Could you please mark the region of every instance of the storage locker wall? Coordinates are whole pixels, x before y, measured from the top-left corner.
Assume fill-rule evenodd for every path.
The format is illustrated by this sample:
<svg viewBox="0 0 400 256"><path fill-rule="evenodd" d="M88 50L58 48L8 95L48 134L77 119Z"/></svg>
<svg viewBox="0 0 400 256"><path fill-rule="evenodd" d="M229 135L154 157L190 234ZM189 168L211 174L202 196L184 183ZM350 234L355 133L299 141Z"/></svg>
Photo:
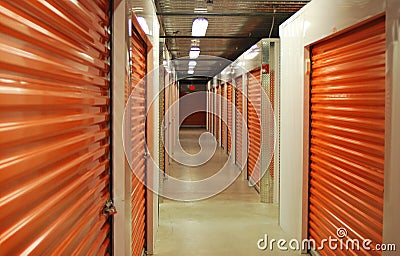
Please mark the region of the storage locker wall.
<svg viewBox="0 0 400 256"><path fill-rule="evenodd" d="M236 122L235 121L236 130L235 134L236 138L236 155L235 159L238 166L242 166L243 165L242 156L242 138L243 120L240 116L235 114ZM239 113L243 115L243 95L241 90L242 86L242 76L241 76L237 78L236 77L235 101L235 105L236 109Z"/></svg>
<svg viewBox="0 0 400 256"><path fill-rule="evenodd" d="M384 149L385 117L385 20L383 17L366 24L333 38L314 45L312 49L311 115L310 172L309 236L319 244L322 238L332 236L337 238L337 228L345 228L347 232L346 239L370 239L375 243L382 243ZM349 255L350 251L331 251L326 245L324 250L319 252L322 255ZM354 255L359 254L378 255L378 251L354 251Z"/></svg>
<svg viewBox="0 0 400 256"><path fill-rule="evenodd" d="M107 216L101 214L106 201L110 197L109 140L109 91L110 85L107 77L110 69L108 62L110 50L107 46L110 36L108 32L109 21L109 1L80 1L78 5L70 1L43 2L37 1L1 1L0 6L0 116L2 125L0 129L0 185L1 189L0 212L0 242L2 255L109 255L110 239L110 227Z"/></svg>
<svg viewBox="0 0 400 256"><path fill-rule="evenodd" d="M131 84L133 93L130 99L131 111L130 119L131 133L131 147L132 167L131 202L131 212L132 216L131 231L132 242L131 246L132 250L132 255L142 255L145 245L146 211L146 189L143 183L145 180L146 163L145 156L145 132L146 128L145 124L146 116L146 83L143 79L146 74L146 65L147 47L144 40L146 35L139 32L133 27L131 44L132 50L132 77Z"/></svg>
<svg viewBox="0 0 400 256"><path fill-rule="evenodd" d="M231 151L232 140L231 135L233 131L232 122L232 108L231 106L232 102L232 98L233 88L231 83L229 81L227 84L227 126L227 152L230 153Z"/></svg>
<svg viewBox="0 0 400 256"><path fill-rule="evenodd" d="M216 111L215 115L216 119L216 131L215 136L216 134L216 138L220 143L220 121L219 114L221 110L221 102L220 98L221 94L221 88L219 85L216 89L217 94L216 97Z"/></svg>
<svg viewBox="0 0 400 256"><path fill-rule="evenodd" d="M227 104L225 100L226 100L226 84L224 83L225 84L221 84L221 101L222 99L221 106L221 114L222 120L225 120L226 120L227 116ZM221 124L221 145L225 150L227 145L226 144L227 130L227 126L225 122L226 121L222 121Z"/></svg>
<svg viewBox="0 0 400 256"><path fill-rule="evenodd" d="M260 122L261 104L261 100L260 69L256 69L248 73L248 104L247 108L248 114L248 127L249 145L248 158L248 174L249 178L252 183L255 181L260 179L260 161L256 162L259 156L260 148L260 139L261 135L260 130ZM259 185L259 182L256 183Z"/></svg>

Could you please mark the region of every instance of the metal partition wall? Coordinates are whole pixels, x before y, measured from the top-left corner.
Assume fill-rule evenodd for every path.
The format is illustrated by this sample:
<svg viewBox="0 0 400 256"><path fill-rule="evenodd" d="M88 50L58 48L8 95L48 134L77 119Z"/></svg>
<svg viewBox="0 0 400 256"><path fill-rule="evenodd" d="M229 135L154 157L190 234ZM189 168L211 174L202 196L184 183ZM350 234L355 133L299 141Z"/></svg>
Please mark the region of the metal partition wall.
<svg viewBox="0 0 400 256"><path fill-rule="evenodd" d="M261 71L259 68L248 73L248 102L247 106L248 132L249 141L248 142L249 149L248 150L248 166L247 170L249 178L249 181L259 189L259 182L261 173L260 166L260 161L258 161L261 144L261 125L260 121L261 111Z"/></svg>
<svg viewBox="0 0 400 256"><path fill-rule="evenodd" d="M279 39L261 39L262 53L262 72L261 85L266 95L262 99L262 106L261 110L262 122L261 162L261 169L264 173L261 180L260 194L262 202L271 203L278 203L279 189L279 153L277 149L280 143L279 136L279 63Z"/></svg>
<svg viewBox="0 0 400 256"><path fill-rule="evenodd" d="M242 135L243 127L243 121L241 117L240 119L240 116L235 114L235 163L239 166L243 166L242 150L243 152L242 141L243 133ZM242 88L243 80L242 76L240 76L236 78L235 101L235 106L238 112L242 115L243 115L243 97Z"/></svg>

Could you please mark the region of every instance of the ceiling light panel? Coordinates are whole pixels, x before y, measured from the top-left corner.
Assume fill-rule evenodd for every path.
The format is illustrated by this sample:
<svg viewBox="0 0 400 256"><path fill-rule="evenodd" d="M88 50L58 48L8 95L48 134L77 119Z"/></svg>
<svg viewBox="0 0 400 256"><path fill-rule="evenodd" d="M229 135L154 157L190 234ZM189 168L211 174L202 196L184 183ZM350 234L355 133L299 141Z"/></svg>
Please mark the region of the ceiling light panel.
<svg viewBox="0 0 400 256"><path fill-rule="evenodd" d="M208 20L205 18L197 18L193 20L192 27L192 36L201 37L205 36L208 26Z"/></svg>

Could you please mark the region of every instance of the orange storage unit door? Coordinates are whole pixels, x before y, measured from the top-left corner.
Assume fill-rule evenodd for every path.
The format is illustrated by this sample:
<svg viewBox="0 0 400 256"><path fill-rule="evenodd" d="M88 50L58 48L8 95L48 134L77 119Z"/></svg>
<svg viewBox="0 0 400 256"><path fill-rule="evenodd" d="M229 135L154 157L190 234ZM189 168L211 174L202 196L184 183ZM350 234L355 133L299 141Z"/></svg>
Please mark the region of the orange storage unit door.
<svg viewBox="0 0 400 256"><path fill-rule="evenodd" d="M221 102L220 98L221 94L221 88L219 85L217 88L216 106L216 138L219 142L220 138L220 120L219 115L221 108Z"/></svg>
<svg viewBox="0 0 400 256"><path fill-rule="evenodd" d="M248 76L248 104L247 108L248 114L247 113L248 125L248 135L249 139L248 143L249 147L248 152L248 176L252 178L253 182L260 179L260 161L257 161L260 153L260 140L261 134L260 129L261 97L260 73L260 69L257 69L250 72Z"/></svg>
<svg viewBox="0 0 400 256"><path fill-rule="evenodd" d="M210 123L210 132L214 134L214 117L213 113L214 109L214 93L213 89L210 89L210 118L209 117Z"/></svg>
<svg viewBox="0 0 400 256"><path fill-rule="evenodd" d="M228 103L227 110L227 150L229 154L231 151L231 147L232 141L231 137L232 129L232 105L231 107L232 101L232 87L231 83L228 82L227 85L227 105Z"/></svg>
<svg viewBox="0 0 400 256"><path fill-rule="evenodd" d="M225 84L221 84L221 120L222 118L221 125L221 144L223 148L226 148L226 133L227 127L225 122L227 113L227 105L224 99L226 99L226 97Z"/></svg>
<svg viewBox="0 0 400 256"><path fill-rule="evenodd" d="M110 22L108 1L81 1L77 4L70 1L41 2L37 1L1 1L0 6L0 146L0 185L1 189L0 210L0 250L2 255L106 255L110 253L110 225L107 217L101 214L106 201L110 197L109 128L109 92L110 84L107 78L110 68L108 61L110 52L106 45L110 38L107 28Z"/></svg>
<svg viewBox="0 0 400 256"><path fill-rule="evenodd" d="M211 120L212 116L211 111L212 108L211 99L212 101L211 96L212 98L211 90L208 90L208 110L209 112L207 113L208 117L208 131L211 131L212 119Z"/></svg>
<svg viewBox="0 0 400 256"><path fill-rule="evenodd" d="M210 108L209 119L208 119L210 123L210 132L213 133L214 129L214 123L213 118L214 118L213 114L214 108L214 104L213 100L214 96L213 95L214 92L211 88L210 93Z"/></svg>
<svg viewBox="0 0 400 256"><path fill-rule="evenodd" d="M211 123L212 128L212 132L215 138L216 135L215 135L217 131L216 132L215 124L216 120L215 116L216 110L216 105L215 107L216 101L217 90L218 89L214 88L210 91L212 91L211 102L211 104L213 112L211 117L212 121L212 125Z"/></svg>
<svg viewBox="0 0 400 256"><path fill-rule="evenodd" d="M316 44L312 49L311 115L310 170L309 235L320 245L321 240L330 236L337 239L341 238L337 233L338 229L346 229L348 235L342 240L353 239L358 239L361 244L364 239L372 239L373 244L382 242L384 164L385 101L385 19L382 17L323 42ZM350 251L330 250L327 246L322 250L318 252L322 255L358 255L362 254L371 255L379 255L378 251ZM339 231L344 234L344 230Z"/></svg>
<svg viewBox="0 0 400 256"><path fill-rule="evenodd" d="M145 153L146 148L145 143L145 133L146 127L145 123L146 117L146 81L142 80L146 74L147 47L143 39L144 35L143 36L135 30L135 26L133 26L132 38L131 42L132 48L132 75L131 88L133 92L130 101L131 114L129 120L130 120L131 134L130 136L131 140L132 177L131 192L131 214L132 242L131 246L132 250L132 255L137 256L142 255L145 245L146 211L146 189L144 185L146 177L145 172L146 168Z"/></svg>
<svg viewBox="0 0 400 256"><path fill-rule="evenodd" d="M241 117L239 115L235 115L236 121L235 123L236 127L236 134L235 132L236 140L236 163L241 167L243 163L242 158L242 138L243 120L243 116ZM242 77L236 78L235 102L235 106L237 111L242 115L243 115L243 99L243 95L240 89L242 88Z"/></svg>

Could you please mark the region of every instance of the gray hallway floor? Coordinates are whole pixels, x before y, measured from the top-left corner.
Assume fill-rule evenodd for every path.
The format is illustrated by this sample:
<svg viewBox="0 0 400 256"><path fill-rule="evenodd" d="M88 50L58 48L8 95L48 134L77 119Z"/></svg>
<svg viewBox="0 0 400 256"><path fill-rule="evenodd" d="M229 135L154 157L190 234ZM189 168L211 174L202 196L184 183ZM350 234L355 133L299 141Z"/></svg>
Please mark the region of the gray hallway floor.
<svg viewBox="0 0 400 256"><path fill-rule="evenodd" d="M205 200L190 202L182 202L165 199L160 204L160 211L159 228L157 236L155 255L164 256L184 256L193 255L197 256L244 255L299 255L299 252L288 251L284 252L280 251L276 248L272 251L268 250L262 251L257 247L257 241L267 234L269 239L290 239L281 229L278 224L278 205L260 203L259 196L255 189L249 186L241 174L230 187L217 195ZM228 159L224 150L219 147L210 161L200 167L187 167L174 162L169 165L169 175L184 180L200 180L217 172ZM180 135L182 146L188 152L193 154L200 150L198 143L198 136L206 130L196 129L182 129ZM232 172L238 171L237 167L230 165Z"/></svg>

